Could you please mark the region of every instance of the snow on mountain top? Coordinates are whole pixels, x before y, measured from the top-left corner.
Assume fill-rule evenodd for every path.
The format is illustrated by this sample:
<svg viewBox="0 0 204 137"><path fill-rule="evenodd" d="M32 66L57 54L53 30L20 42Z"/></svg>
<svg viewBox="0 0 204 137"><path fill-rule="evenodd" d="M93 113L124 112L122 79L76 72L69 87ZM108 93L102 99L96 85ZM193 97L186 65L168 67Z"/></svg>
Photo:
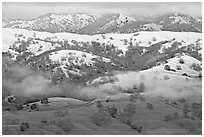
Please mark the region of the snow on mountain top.
<svg viewBox="0 0 204 137"><path fill-rule="evenodd" d="M112 18L108 18L109 21L104 24L105 25L99 26L97 33L98 32L103 31L101 32L108 31L108 33L110 29L112 30L116 28L119 28L123 26L128 23L130 23L136 21L134 18L121 14L112 14L114 15L110 17Z"/></svg>
<svg viewBox="0 0 204 137"><path fill-rule="evenodd" d="M119 14L119 16L117 22L118 24L122 22L131 22L136 21L134 18L126 16L122 14Z"/></svg>
<svg viewBox="0 0 204 137"><path fill-rule="evenodd" d="M70 15L66 15L60 14L51 14L50 17L54 19L60 20L67 19L72 20L74 18Z"/></svg>
<svg viewBox="0 0 204 137"><path fill-rule="evenodd" d="M168 30L173 31L202 32L201 26L202 26L200 19L188 16L189 15L175 14L166 14L161 16L153 17L145 17L145 20L141 20L136 17L127 16L119 13L115 14L107 14L103 15L88 13L76 13L72 14L58 13L48 13L50 14L43 15L31 20L15 20L7 21L3 22L3 27L19 28L36 30L41 31L45 31L53 33L60 32L73 32L83 34L109 33L110 32L125 33L134 32L142 30L146 30L146 27L151 30ZM140 28L139 24L140 25L145 28ZM181 25L185 23L187 25ZM178 29L178 24L180 24ZM145 23L149 22L149 24ZM160 22L160 24L156 25Z"/></svg>
<svg viewBox="0 0 204 137"><path fill-rule="evenodd" d="M185 24L189 24L190 23L190 19L188 17L179 15L180 14L175 13L174 16L172 16L168 17L174 20L170 23L174 23Z"/></svg>
<svg viewBox="0 0 204 137"><path fill-rule="evenodd" d="M79 18L87 19L87 20L92 18L90 17L98 18L102 16L98 14L96 14L82 13L78 13L75 15Z"/></svg>
<svg viewBox="0 0 204 137"><path fill-rule="evenodd" d="M182 24L184 23L189 24L190 22L190 20L188 18L184 17L175 17L174 20L173 24L174 23L180 22L178 23Z"/></svg>
<svg viewBox="0 0 204 137"><path fill-rule="evenodd" d="M74 18L80 20L89 20L93 18L96 19L100 17L100 15L94 14L81 13L71 14L63 14L49 13L51 14L47 14L46 18L49 17L53 18L55 20L61 21L66 20L73 21Z"/></svg>
<svg viewBox="0 0 204 137"><path fill-rule="evenodd" d="M99 15L91 14L80 13L74 14L67 14L57 13L59 14L53 13L48 13L48 14L40 16L34 19L28 20L14 20L5 22L3 26L4 27L19 28L36 30L52 32L75 32L84 27L94 22L100 17Z"/></svg>

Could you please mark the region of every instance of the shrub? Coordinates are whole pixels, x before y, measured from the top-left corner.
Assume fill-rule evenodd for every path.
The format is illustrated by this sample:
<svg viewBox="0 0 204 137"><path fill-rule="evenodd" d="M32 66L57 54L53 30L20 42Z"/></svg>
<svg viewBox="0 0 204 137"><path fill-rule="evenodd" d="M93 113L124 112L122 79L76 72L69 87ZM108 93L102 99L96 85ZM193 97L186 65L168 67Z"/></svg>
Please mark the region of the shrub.
<svg viewBox="0 0 204 137"><path fill-rule="evenodd" d="M42 104L48 104L49 102L48 103L48 98L43 98L40 100Z"/></svg>
<svg viewBox="0 0 204 137"><path fill-rule="evenodd" d="M127 45L128 44L128 40L126 39L124 39L124 45Z"/></svg>
<svg viewBox="0 0 204 137"><path fill-rule="evenodd" d="M182 70L181 66L177 65L176 68L178 70Z"/></svg>
<svg viewBox="0 0 204 137"><path fill-rule="evenodd" d="M20 131L25 131L26 127L24 124L21 124L20 127Z"/></svg>
<svg viewBox="0 0 204 137"><path fill-rule="evenodd" d="M188 74L187 73L183 73L182 76L188 76Z"/></svg>
<svg viewBox="0 0 204 137"><path fill-rule="evenodd" d="M176 70L175 69L171 69L171 71L176 72Z"/></svg>
<svg viewBox="0 0 204 137"><path fill-rule="evenodd" d="M11 103L15 103L15 98L13 97L8 97L8 102Z"/></svg>
<svg viewBox="0 0 204 137"><path fill-rule="evenodd" d="M102 38L105 39L106 39L106 36L105 35L101 35Z"/></svg>
<svg viewBox="0 0 204 137"><path fill-rule="evenodd" d="M83 52L82 57L86 57L86 54L84 53Z"/></svg>
<svg viewBox="0 0 204 137"><path fill-rule="evenodd" d="M201 71L202 69L202 68L199 64L195 63L192 63L190 66L190 68L196 71Z"/></svg>
<svg viewBox="0 0 204 137"><path fill-rule="evenodd" d="M180 57L179 62L180 64L184 64L184 60L181 58Z"/></svg>
<svg viewBox="0 0 204 137"><path fill-rule="evenodd" d="M123 89L122 91L125 93L134 93L135 90L130 88L128 89Z"/></svg>
<svg viewBox="0 0 204 137"><path fill-rule="evenodd" d="M35 103L31 105L30 108L32 110L40 111L39 110L39 106Z"/></svg>
<svg viewBox="0 0 204 137"><path fill-rule="evenodd" d="M22 122L24 123L21 123L20 127L20 131L24 131L29 128L30 128L29 124L26 122Z"/></svg>
<svg viewBox="0 0 204 137"><path fill-rule="evenodd" d="M138 36L139 34L140 33L137 33L133 34L133 36Z"/></svg>
<svg viewBox="0 0 204 137"><path fill-rule="evenodd" d="M201 71L198 75L198 78L202 78L202 74Z"/></svg>
<svg viewBox="0 0 204 137"><path fill-rule="evenodd" d="M134 124L130 127L133 129L134 129L140 133L142 132L142 126L137 124Z"/></svg>
<svg viewBox="0 0 204 137"><path fill-rule="evenodd" d="M156 41L157 40L156 37L152 37L152 41Z"/></svg>
<svg viewBox="0 0 204 137"><path fill-rule="evenodd" d="M146 108L149 109L153 110L154 108L152 104L150 103L146 103Z"/></svg>
<svg viewBox="0 0 204 137"><path fill-rule="evenodd" d="M165 60L164 62L165 64L168 63L168 60Z"/></svg>
<svg viewBox="0 0 204 137"><path fill-rule="evenodd" d="M47 118L43 118L42 120L41 118L41 123L43 124L47 124L48 126L48 123Z"/></svg>
<svg viewBox="0 0 204 137"><path fill-rule="evenodd" d="M26 128L30 128L30 126L26 121L24 124Z"/></svg>
<svg viewBox="0 0 204 137"><path fill-rule="evenodd" d="M165 65L164 68L166 70L170 71L170 69L171 69L169 65Z"/></svg>
<svg viewBox="0 0 204 137"><path fill-rule="evenodd" d="M110 122L111 118L110 115L103 111L101 111L96 113L95 113L90 117L93 123L98 126L102 126L106 125Z"/></svg>
<svg viewBox="0 0 204 137"><path fill-rule="evenodd" d="M156 65L157 66L161 65L161 62L157 62Z"/></svg>
<svg viewBox="0 0 204 137"><path fill-rule="evenodd" d="M110 37L110 40L114 40L113 37Z"/></svg>

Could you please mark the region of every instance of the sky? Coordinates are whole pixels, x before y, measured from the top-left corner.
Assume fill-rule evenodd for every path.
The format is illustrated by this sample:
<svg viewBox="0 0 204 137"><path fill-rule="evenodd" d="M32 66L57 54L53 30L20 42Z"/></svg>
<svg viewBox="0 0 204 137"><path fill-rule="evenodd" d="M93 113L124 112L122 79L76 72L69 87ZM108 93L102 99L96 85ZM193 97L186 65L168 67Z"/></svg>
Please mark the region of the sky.
<svg viewBox="0 0 204 137"><path fill-rule="evenodd" d="M2 7L2 18L5 19L32 19L37 17L48 13L69 13L67 14L74 13L93 13L98 14L117 13L121 13L127 15L158 15L167 13L172 12L177 12L197 17L201 17L202 15L202 3L200 2L171 2L173 3L165 2L75 2L77 3L71 2L66 2L68 3L62 2L17 2L19 3L11 2L3 2Z"/></svg>

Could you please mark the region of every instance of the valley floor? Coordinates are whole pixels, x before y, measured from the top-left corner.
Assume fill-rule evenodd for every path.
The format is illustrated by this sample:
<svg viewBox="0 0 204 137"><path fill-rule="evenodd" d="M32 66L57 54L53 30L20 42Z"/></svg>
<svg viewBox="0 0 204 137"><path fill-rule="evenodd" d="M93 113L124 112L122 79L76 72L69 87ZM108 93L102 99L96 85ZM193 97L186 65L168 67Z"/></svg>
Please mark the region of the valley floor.
<svg viewBox="0 0 204 137"><path fill-rule="evenodd" d="M113 105L117 108L118 112L122 112L124 108L127 104L132 104L136 106L136 111L131 119L131 123L134 124L136 123L142 126L142 132L140 133L136 130L131 128L129 125L122 122L116 118L110 118L106 123L101 126L94 124L91 118L92 115L97 112L100 112L99 108L96 106L96 102L85 102L77 100L67 98L62 99L58 98L54 99L50 99L50 103L46 105L40 105L39 111L35 111L29 112L28 110L24 110L16 112L3 112L2 121L3 119L3 134L11 134L15 135L24 134L38 134L42 135L53 134L68 134L87 135L85 134L102 135L100 134L110 135L147 134L178 134L202 134L201 130L202 121L196 117L193 119L185 118L182 110L172 106L164 102L163 98L156 97L147 95L143 95L144 100L129 101L129 96L126 95L109 98L109 101L101 101L104 107ZM29 122L30 128L24 131L20 131L19 126L21 122ZM169 120L165 120L165 115L167 115L174 112L178 112L178 117ZM53 120L58 120L60 119L66 122L60 125L52 124ZM154 108L149 110L146 106L147 103L151 103ZM64 115L57 115L56 111L57 112L68 112ZM63 126L70 128L69 130L63 130Z"/></svg>

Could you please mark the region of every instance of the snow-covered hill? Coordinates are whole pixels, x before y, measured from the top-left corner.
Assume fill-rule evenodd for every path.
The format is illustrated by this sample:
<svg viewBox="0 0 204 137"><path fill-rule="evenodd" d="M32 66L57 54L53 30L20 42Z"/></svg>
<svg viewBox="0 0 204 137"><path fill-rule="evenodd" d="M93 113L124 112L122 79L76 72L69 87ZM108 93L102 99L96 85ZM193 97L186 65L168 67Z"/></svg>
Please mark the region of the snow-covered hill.
<svg viewBox="0 0 204 137"><path fill-rule="evenodd" d="M86 34L107 33L113 32L127 24L129 24L136 21L134 18L121 14L107 14L109 15L105 15L100 18L95 22L85 27L81 30L80 29L80 33Z"/></svg>
<svg viewBox="0 0 204 137"><path fill-rule="evenodd" d="M67 41L69 44L73 45L73 41L79 42L89 43L94 42L98 42L101 44L109 45L112 44L120 50L124 52L128 49L127 48L130 44L130 43L134 46L149 47L154 44L158 43L162 41L168 41L168 43L164 44L163 44L166 48L171 46L174 42L179 42L181 43L180 47L189 45L193 44L198 46L200 51L202 48L202 34L200 33L188 32L174 32L166 31L152 32L142 31L137 33L123 34L117 34L113 33L105 34L100 34L89 36L91 35L84 35L69 33L54 33L42 32L25 30L21 29L3 28L3 34L4 36L2 40L3 42L3 47L2 45L3 52L6 52L12 44L14 44L19 38L19 41L25 41L29 38L31 38L38 42L39 43L30 45L31 51L33 51L38 48L42 45L44 50L42 52L46 51L50 48L55 48L57 45L50 46L49 42L46 43L41 40L46 40L54 42L63 42ZM20 35L20 39L18 36L16 35ZM49 43L48 47L46 45Z"/></svg>
<svg viewBox="0 0 204 137"><path fill-rule="evenodd" d="M10 56L15 62L28 64L38 69L42 69L45 71L52 70L56 75L68 78L73 77L70 75L77 75L77 79L82 76L86 83L85 78L96 78L101 75L107 74L114 70L138 70L150 68L160 62L164 62L165 60L173 58L178 53L185 53L193 58L200 60L202 60L202 37L201 33L189 32L151 31L143 31L135 33L121 34L114 33L90 35L85 35L70 33L56 33L42 32L29 30L10 28L3 28L2 51Z"/></svg>
<svg viewBox="0 0 204 137"><path fill-rule="evenodd" d="M201 68L201 61L199 61L194 58L184 54L183 55L174 57L174 58L169 59L167 63L162 64L158 66L153 67L149 69L137 72L116 72L114 76L108 77L103 77L95 79L92 83L93 85L97 85L101 87L105 87L112 90L109 90L114 93L118 93L118 89L123 89L125 93L128 89L136 88L134 87L139 87L142 82L144 85L144 93L153 96L163 97L171 99L174 98L183 98L195 96L200 96L201 94L201 81L199 81L199 73L202 73L202 70L195 70L191 68L192 64L199 64ZM171 69L175 69L175 71L168 70L164 70L166 65L169 65ZM179 61L179 59L183 59L185 63L181 64ZM176 69L178 65L182 69ZM182 75L185 73L187 75ZM198 78L197 80L195 79Z"/></svg>
<svg viewBox="0 0 204 137"><path fill-rule="evenodd" d="M156 23L163 26L163 30L174 31L180 31L197 32L202 32L202 23L201 19L200 19L186 15L185 15L178 13L175 13L171 14L160 17L160 19L156 21Z"/></svg>
<svg viewBox="0 0 204 137"><path fill-rule="evenodd" d="M80 51L76 50L61 50L59 51L55 51L57 52L50 53L49 57L51 61L56 62L58 62L60 64L59 68L61 68L63 72L66 76L67 77L69 77L67 73L71 73L77 75L82 75L79 72L81 71L78 69L69 70L72 65L82 66L80 65L85 64L89 66L93 66L94 62L95 62L94 59L96 59L101 60L105 62L110 62L110 59L109 59L102 57L90 54L90 53Z"/></svg>
<svg viewBox="0 0 204 137"><path fill-rule="evenodd" d="M176 54L175 57L168 59L163 63L159 63L158 61L158 65L146 70L144 70L144 72L154 71L159 72L157 73L162 73L171 74L190 77L195 77L199 76L199 73L202 73L202 61L200 61L191 56L187 55L183 53L178 53L180 54ZM168 65L170 69L168 70L165 69L165 65L166 66ZM122 71L120 75L126 75L126 73L122 73ZM97 81L101 79L102 81L102 78L95 80ZM116 81L118 81L117 77L116 79L115 77ZM185 73L186 73L186 75L182 75ZM196 66L193 65L197 64L196 65ZM143 72L143 71L140 72L144 73ZM127 83L126 87L128 85ZM135 73L137 73L136 71ZM133 81L134 83L134 80ZM139 84L139 81L138 82Z"/></svg>

